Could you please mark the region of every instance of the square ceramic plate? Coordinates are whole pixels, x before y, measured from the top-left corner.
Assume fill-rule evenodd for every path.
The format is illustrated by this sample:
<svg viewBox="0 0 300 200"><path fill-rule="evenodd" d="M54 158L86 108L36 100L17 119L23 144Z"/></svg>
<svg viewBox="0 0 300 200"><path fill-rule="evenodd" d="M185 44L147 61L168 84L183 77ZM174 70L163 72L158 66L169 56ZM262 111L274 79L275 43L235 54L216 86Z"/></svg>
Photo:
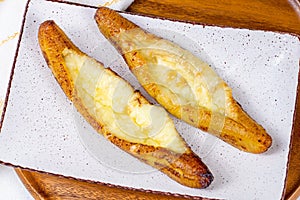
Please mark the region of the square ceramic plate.
<svg viewBox="0 0 300 200"><path fill-rule="evenodd" d="M283 193L287 166L298 80L300 45L298 38L288 34L240 29L224 28L191 24L127 14L121 14L149 31L178 43L209 63L233 90L233 95L243 107L258 123L262 124L273 138L273 145L266 153L258 155L242 152L210 136L179 121L174 120L179 131L190 146L203 160L214 174L215 180L207 189L191 189L178 184L163 174L131 158L108 143L98 134L96 134L74 109L56 82L42 55L37 42L37 33L39 25L44 21L50 19L55 21L81 50L101 61L107 66L111 67L133 85L140 89L122 59L99 31L93 18L96 8L59 2L32 0L28 3L10 86L8 90L7 102L1 128L0 141L0 161L7 164L55 174L130 188L162 192L199 197L234 199L280 199Z"/></svg>
<svg viewBox="0 0 300 200"><path fill-rule="evenodd" d="M57 0L55 1L65 2L69 2L81 5L96 6L96 7L101 6L103 6L118 10L124 10L135 0Z"/></svg>

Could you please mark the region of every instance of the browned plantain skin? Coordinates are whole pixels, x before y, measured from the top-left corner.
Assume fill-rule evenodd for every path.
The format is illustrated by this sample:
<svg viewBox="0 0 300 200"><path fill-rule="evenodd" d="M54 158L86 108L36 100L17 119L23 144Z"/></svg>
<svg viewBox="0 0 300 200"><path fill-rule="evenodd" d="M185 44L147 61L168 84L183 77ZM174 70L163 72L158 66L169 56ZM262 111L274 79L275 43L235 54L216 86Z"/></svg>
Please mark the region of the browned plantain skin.
<svg viewBox="0 0 300 200"><path fill-rule="evenodd" d="M158 85L152 83L148 85L143 85L146 91L173 115L202 130L207 131L235 147L243 151L254 153L262 153L268 150L272 143L272 139L265 129L250 117L233 98L231 92L227 92L228 98L226 105L228 107L226 116L224 116L224 124L222 130L217 132L209 130L209 126L212 119L212 112L206 108L200 107L197 112L197 119L193 118L192 110L187 118L182 118L182 109L177 105L172 104L172 100L168 99L166 94L161 91ZM121 42L118 36L123 32L135 29L142 29L116 12L108 8L99 7L95 15L95 19L99 29L102 33L122 54L129 67L132 71L146 62L147 62L144 57L140 55L139 51L132 51L128 53L123 53L121 47ZM153 39L162 39L145 31L144 32L143 36L150 40ZM144 76L146 72L142 72L138 75L134 73L138 78ZM190 112L185 109L186 114ZM195 125L195 121L199 122Z"/></svg>
<svg viewBox="0 0 300 200"><path fill-rule="evenodd" d="M62 89L85 119L90 123L92 127L120 148L130 154L142 161L158 169L179 183L186 186L196 188L205 188L212 182L213 176L207 167L195 153L186 145L187 149L185 153L181 154L176 153L171 150L165 148L150 146L142 144L133 143L117 137L107 129L101 121L97 121L88 111L85 106L77 95L73 80L72 80L65 63L62 53L65 48L67 48L75 51L81 55L86 55L78 49L70 40L60 28L56 25L54 21L46 21L40 25L38 36L38 40L45 59L48 65ZM145 102L144 96L139 96L141 102ZM132 149L133 144L136 148Z"/></svg>

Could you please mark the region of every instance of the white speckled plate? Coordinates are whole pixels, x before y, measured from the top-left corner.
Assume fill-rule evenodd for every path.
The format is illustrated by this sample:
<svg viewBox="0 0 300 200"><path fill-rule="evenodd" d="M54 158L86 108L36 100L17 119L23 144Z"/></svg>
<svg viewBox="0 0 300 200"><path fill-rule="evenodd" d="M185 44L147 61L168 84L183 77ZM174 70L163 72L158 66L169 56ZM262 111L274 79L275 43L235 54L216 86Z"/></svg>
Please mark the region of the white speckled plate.
<svg viewBox="0 0 300 200"><path fill-rule="evenodd" d="M182 186L155 170L146 171L146 173L133 173L129 171L120 171L95 158L94 152L85 145L79 133L77 119L88 128L88 124L78 117L48 68L38 46L37 35L39 24L48 19L53 19L61 27L77 46L85 52L108 65L118 54L104 38L98 30L93 18L96 8L84 7L56 2L31 0L28 6L13 74L7 105L0 136L0 161L22 167L81 179L107 183L133 188L213 198L232 199L280 199L283 193L286 174L290 140L292 130L294 109L298 79L300 48L300 43L297 37L287 34L241 29L223 28L190 24L126 14L124 16L146 29L171 39L180 44L184 45L196 55L208 61L233 90L233 94L247 112L257 121L264 126L275 141L267 153L256 155L242 152L221 141L213 142L214 148L204 155L200 147L208 136L201 132L195 134L194 131L181 131L182 135L210 168L215 177L214 181L207 189L193 189ZM186 41L191 41L193 45L186 45ZM120 73L121 68L113 68Z"/></svg>
<svg viewBox="0 0 300 200"><path fill-rule="evenodd" d="M108 7L117 10L124 10L129 7L130 4L133 3L134 0L57 0L55 1L68 2L79 4L93 6L97 7L102 6Z"/></svg>

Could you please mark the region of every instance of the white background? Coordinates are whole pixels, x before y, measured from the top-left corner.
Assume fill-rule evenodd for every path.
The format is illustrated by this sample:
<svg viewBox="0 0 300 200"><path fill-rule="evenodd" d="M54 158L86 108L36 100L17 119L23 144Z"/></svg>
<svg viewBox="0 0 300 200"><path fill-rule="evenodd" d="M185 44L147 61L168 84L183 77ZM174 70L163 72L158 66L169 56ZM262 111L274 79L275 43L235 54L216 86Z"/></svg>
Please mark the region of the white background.
<svg viewBox="0 0 300 200"><path fill-rule="evenodd" d="M33 198L22 183L18 177L16 173L13 168L1 165L0 166L0 191L1 199L12 200L16 199L17 200L29 200L33 199Z"/></svg>
<svg viewBox="0 0 300 200"><path fill-rule="evenodd" d="M5 97L9 76L11 69L19 35L23 15L26 2L26 0L5 0L0 2L0 25L1 29L0 34L0 102L0 115L2 112L1 105ZM14 199L23 200L29 200L33 198L26 189L16 174L13 168L1 165L0 166L0 191L1 199L14 200ZM15 39L11 39L6 42L1 42L5 40L14 35L16 35Z"/></svg>

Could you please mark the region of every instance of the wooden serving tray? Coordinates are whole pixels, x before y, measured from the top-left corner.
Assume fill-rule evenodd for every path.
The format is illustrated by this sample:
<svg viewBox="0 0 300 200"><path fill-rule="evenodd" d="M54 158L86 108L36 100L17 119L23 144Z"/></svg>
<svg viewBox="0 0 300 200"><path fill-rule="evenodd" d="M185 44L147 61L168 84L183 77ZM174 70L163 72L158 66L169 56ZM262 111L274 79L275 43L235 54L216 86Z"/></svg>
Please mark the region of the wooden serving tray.
<svg viewBox="0 0 300 200"><path fill-rule="evenodd" d="M266 30L291 33L300 36L300 5L298 0L254 0L250 1L242 0L207 1L187 0L183 1L177 0L136 0L126 11L142 14L158 16L177 20L192 21L205 24L223 26L242 28ZM138 191L128 190L121 188L70 179L65 178L43 173L33 172L16 168L16 172L35 199L170 199L171 197L158 194ZM296 199L300 192L300 120L296 120L291 144L292 146L289 162L288 173L286 183L286 193L283 199ZM300 110L298 103L295 114L296 119L300 119ZM183 197L172 197L174 199L183 199ZM300 96L298 91L297 98L299 102Z"/></svg>

